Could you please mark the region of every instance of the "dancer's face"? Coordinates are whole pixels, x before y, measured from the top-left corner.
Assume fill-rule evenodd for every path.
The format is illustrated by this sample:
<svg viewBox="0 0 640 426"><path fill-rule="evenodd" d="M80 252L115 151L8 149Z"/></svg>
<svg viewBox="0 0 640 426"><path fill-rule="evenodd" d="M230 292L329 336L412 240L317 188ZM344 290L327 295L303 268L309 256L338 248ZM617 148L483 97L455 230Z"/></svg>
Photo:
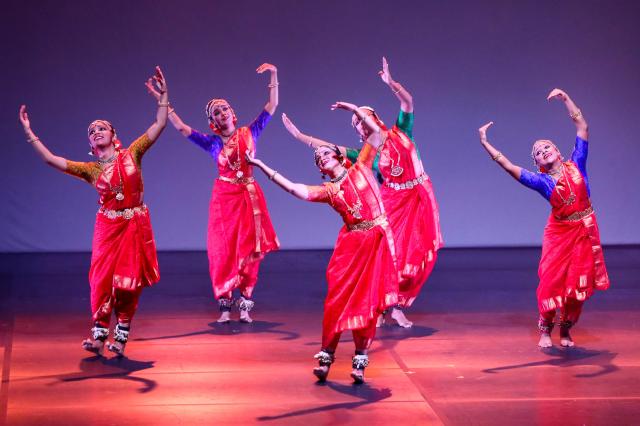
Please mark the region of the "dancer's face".
<svg viewBox="0 0 640 426"><path fill-rule="evenodd" d="M355 114L353 114L352 119L352 125L356 132L360 137L361 141L364 141L369 136L370 130L365 126L363 121ZM367 116L372 115L372 112L366 111Z"/></svg>
<svg viewBox="0 0 640 426"><path fill-rule="evenodd" d="M233 123L234 116L233 111L230 106L226 103L219 103L213 108L212 113L212 118L216 126L221 129L228 129L233 128L234 124Z"/></svg>
<svg viewBox="0 0 640 426"><path fill-rule="evenodd" d="M92 123L88 130L88 134L90 145L94 148L103 148L108 146L113 143L113 140L115 135L111 127L105 123L101 121L97 121Z"/></svg>
<svg viewBox="0 0 640 426"><path fill-rule="evenodd" d="M329 147L324 147L324 146L317 149L315 153L315 158L316 164L321 172L327 175L331 175L333 171L336 167L340 166L341 164L335 151Z"/></svg>
<svg viewBox="0 0 640 426"><path fill-rule="evenodd" d="M559 151L555 145L551 141L545 140L539 140L534 143L532 152L535 161L538 166L548 169L555 163L560 160L561 156Z"/></svg>

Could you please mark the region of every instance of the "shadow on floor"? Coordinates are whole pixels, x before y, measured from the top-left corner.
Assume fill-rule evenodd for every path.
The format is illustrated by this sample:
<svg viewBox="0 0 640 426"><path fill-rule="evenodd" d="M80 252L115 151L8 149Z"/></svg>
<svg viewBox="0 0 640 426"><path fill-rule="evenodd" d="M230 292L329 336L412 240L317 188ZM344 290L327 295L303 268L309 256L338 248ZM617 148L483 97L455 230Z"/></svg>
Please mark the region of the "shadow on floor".
<svg viewBox="0 0 640 426"><path fill-rule="evenodd" d="M283 330L275 329L283 325L283 323L270 322L264 321L255 321L250 324L237 322L223 323L218 323L214 321L208 324L209 329L207 329L180 334L142 338L136 338L135 341L147 341L171 339L202 335L214 335L218 336L244 334L255 334L268 333L282 336L277 340L294 340L300 337L299 333Z"/></svg>

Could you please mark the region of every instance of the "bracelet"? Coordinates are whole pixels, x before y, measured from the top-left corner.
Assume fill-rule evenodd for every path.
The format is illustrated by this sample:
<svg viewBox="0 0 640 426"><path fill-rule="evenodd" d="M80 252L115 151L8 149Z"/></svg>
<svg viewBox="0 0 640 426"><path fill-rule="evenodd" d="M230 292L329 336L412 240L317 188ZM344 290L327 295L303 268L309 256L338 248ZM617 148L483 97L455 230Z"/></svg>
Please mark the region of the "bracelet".
<svg viewBox="0 0 640 426"><path fill-rule="evenodd" d="M393 87L392 90L393 94L397 95L403 88L401 85L398 85L398 89L397 90L393 90Z"/></svg>
<svg viewBox="0 0 640 426"><path fill-rule="evenodd" d="M497 161L504 155L500 152L499 152L494 156L491 158L495 161Z"/></svg>
<svg viewBox="0 0 640 426"><path fill-rule="evenodd" d="M569 114L569 115L572 120L576 120L578 117L582 116L582 113L580 109L578 109L577 112Z"/></svg>
<svg viewBox="0 0 640 426"><path fill-rule="evenodd" d="M35 138L27 138L26 141L31 144L35 143L36 142L41 140L37 137L33 137Z"/></svg>
<svg viewBox="0 0 640 426"><path fill-rule="evenodd" d="M158 102L158 106L161 107L169 107L170 105L170 103L169 102L165 103Z"/></svg>
<svg viewBox="0 0 640 426"><path fill-rule="evenodd" d="M169 108L168 114L176 113L175 112L175 108Z"/></svg>
<svg viewBox="0 0 640 426"><path fill-rule="evenodd" d="M280 85L279 84L278 82L277 82L275 83L270 83L268 86L268 88L274 88Z"/></svg>
<svg viewBox="0 0 640 426"><path fill-rule="evenodd" d="M278 171L274 170L274 171L269 177L269 179L273 181L275 177L278 173Z"/></svg>

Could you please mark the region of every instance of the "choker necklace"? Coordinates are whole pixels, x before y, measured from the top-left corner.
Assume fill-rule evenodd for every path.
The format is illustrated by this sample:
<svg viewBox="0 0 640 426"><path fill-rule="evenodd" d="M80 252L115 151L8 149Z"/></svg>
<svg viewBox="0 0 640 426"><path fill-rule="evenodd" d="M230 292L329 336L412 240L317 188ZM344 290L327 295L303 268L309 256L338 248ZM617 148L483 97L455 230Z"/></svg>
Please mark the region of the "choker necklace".
<svg viewBox="0 0 640 426"><path fill-rule="evenodd" d="M101 164L107 164L112 163L115 159L117 155L117 150L110 158L106 159L97 159L97 162Z"/></svg>
<svg viewBox="0 0 640 426"><path fill-rule="evenodd" d="M334 183L338 183L343 180L347 173L347 169L345 168L342 173L341 172L339 176L330 179L330 182Z"/></svg>

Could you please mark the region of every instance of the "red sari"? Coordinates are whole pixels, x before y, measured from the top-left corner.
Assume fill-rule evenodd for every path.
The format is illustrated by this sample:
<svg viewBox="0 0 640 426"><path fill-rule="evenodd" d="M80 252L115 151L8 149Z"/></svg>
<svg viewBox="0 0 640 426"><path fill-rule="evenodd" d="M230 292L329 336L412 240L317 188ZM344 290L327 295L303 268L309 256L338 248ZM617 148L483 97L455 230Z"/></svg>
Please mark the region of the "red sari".
<svg viewBox="0 0 640 426"><path fill-rule="evenodd" d="M564 162L565 173L557 182L550 199L552 210L544 231L542 254L538 272L540 281L537 291L538 305L541 313L552 311L565 305L567 297L582 302L589 298L595 290L606 290L610 284L604 260L596 217L590 202L585 181L579 169L573 161Z"/></svg>
<svg viewBox="0 0 640 426"><path fill-rule="evenodd" d="M230 298L232 290L239 288L245 297L250 298L256 285L259 265L265 254L279 248L279 243L268 212L263 192L253 176L253 167L246 162L244 153L248 150L255 154L255 145L249 127L240 127L217 156L219 178L215 181L212 191L209 214L207 246L210 273L215 298Z"/></svg>
<svg viewBox="0 0 640 426"><path fill-rule="evenodd" d="M345 177L337 182L326 183L321 187L309 187L309 201L326 202L341 215L345 224L339 233L326 275L328 284L328 290L324 305L323 332L323 347L328 347L327 343L336 334L348 329L352 330L370 328L373 321L375 333L375 322L378 315L387 308L397 303L398 297L398 279L393 236L387 221L378 186L371 169L376 150L367 145L361 151L358 161L348 171Z"/></svg>
<svg viewBox="0 0 640 426"><path fill-rule="evenodd" d="M96 216L92 249L92 256L89 274L93 320L108 327L111 312L114 308L120 322L130 322L136 309L139 295L142 288L158 282L160 278L155 243L148 210L143 203L143 183L141 171L141 158L152 143L146 133L125 149L118 149L114 160L102 166L97 162L84 163L68 161L66 172L87 181L95 187L100 197L99 202L101 206Z"/></svg>
<svg viewBox="0 0 640 426"><path fill-rule="evenodd" d="M408 307L412 304L434 267L437 257L437 252L443 244L439 221L439 212L431 180L425 172L414 143L396 124L388 133L380 152L379 170L384 179L381 191L382 199L394 234L400 279L399 305Z"/></svg>

